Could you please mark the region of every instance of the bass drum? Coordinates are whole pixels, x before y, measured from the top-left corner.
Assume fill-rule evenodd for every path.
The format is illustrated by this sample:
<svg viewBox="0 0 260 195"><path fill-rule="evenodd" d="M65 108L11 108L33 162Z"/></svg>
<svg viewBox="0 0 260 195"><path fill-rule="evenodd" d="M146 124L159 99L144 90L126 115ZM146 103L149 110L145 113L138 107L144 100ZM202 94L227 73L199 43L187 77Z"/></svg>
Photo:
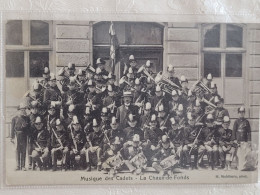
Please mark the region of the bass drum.
<svg viewBox="0 0 260 195"><path fill-rule="evenodd" d="M176 160L176 156L174 155L172 155L168 157L161 161L160 164L161 165L163 169L168 169L178 164L178 162L180 161Z"/></svg>
<svg viewBox="0 0 260 195"><path fill-rule="evenodd" d="M238 170L242 170L246 171L254 170L257 168L258 160L258 155L256 151L256 147L252 146L253 145L246 143L248 142L241 142L239 147L238 148L237 153L238 163L238 167L237 165Z"/></svg>
<svg viewBox="0 0 260 195"><path fill-rule="evenodd" d="M147 165L147 159L143 153L140 153L138 154L131 159L130 162L137 168L141 168L145 169Z"/></svg>

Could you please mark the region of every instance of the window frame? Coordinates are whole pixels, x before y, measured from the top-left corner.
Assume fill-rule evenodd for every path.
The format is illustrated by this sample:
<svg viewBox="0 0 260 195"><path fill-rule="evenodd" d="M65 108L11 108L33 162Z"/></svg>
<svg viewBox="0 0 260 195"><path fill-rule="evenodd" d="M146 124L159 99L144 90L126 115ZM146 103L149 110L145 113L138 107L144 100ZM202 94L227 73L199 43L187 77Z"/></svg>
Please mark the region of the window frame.
<svg viewBox="0 0 260 195"><path fill-rule="evenodd" d="M22 45L7 45L4 42L5 46L5 51L4 55L5 67L6 65L6 52L24 52L24 76L22 77L6 77L6 73L5 72L5 77L6 79L23 78L26 86L28 90L30 87L30 79L36 79L40 77L30 77L30 64L29 53L32 52L49 52L49 66L50 70L54 67L50 67L50 65L52 65L54 61L53 56L54 56L53 49L53 25L54 25L52 20L47 21L45 20L40 20L49 24L49 45L30 45L30 36L31 38L30 26L31 20L22 20L22 32L23 34ZM4 25L5 25L12 20L7 20L9 21L6 21ZM6 72L6 67L5 70Z"/></svg>
<svg viewBox="0 0 260 195"><path fill-rule="evenodd" d="M216 78L222 78L223 80L226 78L232 79L233 78L245 78L245 62L246 54L245 56L246 50L246 46L245 48L246 42L246 25L242 24L231 24L241 27L243 31L242 42L242 46L241 48L235 47L226 47L226 26L229 24L220 24L220 47L204 47L204 37L203 33L201 33L201 70L200 75L204 77L204 54L207 53L220 53L221 55L221 76ZM242 54L242 76L240 77L228 77L227 78L225 68L226 70L226 61L225 63L226 58L226 54ZM201 24L201 32L204 32L203 31L204 26L206 26L213 23L207 23L205 24Z"/></svg>

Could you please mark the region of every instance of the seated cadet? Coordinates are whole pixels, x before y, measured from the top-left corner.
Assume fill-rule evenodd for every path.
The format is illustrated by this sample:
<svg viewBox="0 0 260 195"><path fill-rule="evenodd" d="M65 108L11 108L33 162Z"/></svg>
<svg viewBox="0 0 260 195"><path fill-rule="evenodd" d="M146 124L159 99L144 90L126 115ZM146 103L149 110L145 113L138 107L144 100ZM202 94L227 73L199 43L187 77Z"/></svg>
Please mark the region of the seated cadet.
<svg viewBox="0 0 260 195"><path fill-rule="evenodd" d="M159 129L158 126L158 122L154 113L151 117L149 125L144 128L144 138L145 144L144 142L143 147L144 155L148 158L146 159L150 159L157 151L160 147L160 146L159 142L162 136L163 134L164 136L164 132Z"/></svg>
<svg viewBox="0 0 260 195"><path fill-rule="evenodd" d="M123 141L124 137L124 134L122 130L120 129L119 128L119 124L118 119L115 118L117 117L112 117L110 125L110 128L105 130L104 133L105 137L104 140L103 151L106 151L107 148L109 148L109 143L113 143L115 139L115 137L117 137L121 140L119 141Z"/></svg>
<svg viewBox="0 0 260 195"><path fill-rule="evenodd" d="M49 162L50 155L49 151L50 145L50 135L43 123L42 119L38 116L36 119L34 124L35 130L36 131L32 132L32 154L31 152L32 161L37 163L38 168L41 170L43 169L46 170Z"/></svg>
<svg viewBox="0 0 260 195"><path fill-rule="evenodd" d="M124 139L125 141L132 140L134 135L137 134L139 135L141 140L145 139L144 138L144 133L137 125L138 121L137 120L137 116L132 114L133 113L130 113L127 118L127 120L129 127L127 127L124 129L123 130L125 136Z"/></svg>
<svg viewBox="0 0 260 195"><path fill-rule="evenodd" d="M103 75L107 76L109 73L105 68L106 63L105 60L101 59L103 58L98 58L96 62L96 66L101 69L101 71L102 75Z"/></svg>
<svg viewBox="0 0 260 195"><path fill-rule="evenodd" d="M68 137L68 133L61 120L62 119L57 119L55 123L56 125L55 130L53 127L52 129L51 140L51 144L52 150L51 148L52 166L52 170L55 171L57 170L57 162L58 158L61 158L62 164L62 170L66 170L65 171L68 169L69 157L69 151L70 145Z"/></svg>
<svg viewBox="0 0 260 195"><path fill-rule="evenodd" d="M92 101L97 94L95 88L96 84L95 83L92 79L89 79L87 83L87 87L85 91L84 99L84 103L86 104L90 104L89 106L91 106L91 104Z"/></svg>
<svg viewBox="0 0 260 195"><path fill-rule="evenodd" d="M212 114L208 114L205 121L206 125L202 130L200 136L199 134L198 140L203 143L205 149L204 150L200 150L198 156L199 161L203 162L203 157L206 152L208 160L209 168L210 169L214 169L215 165L215 160L213 154L213 150L214 142L211 142L211 136L208 135L211 135L216 129L216 127L214 125L214 119Z"/></svg>
<svg viewBox="0 0 260 195"><path fill-rule="evenodd" d="M212 74L210 73L209 73L206 78L206 82L205 84L209 89L211 84L211 83L213 80Z"/></svg>
<svg viewBox="0 0 260 195"><path fill-rule="evenodd" d="M176 160L175 152L173 147L171 147L170 140L166 135L163 135L162 138L162 148L153 156L152 160L154 161L152 165L152 167L161 175L159 176L171 175L173 167L178 164L178 160Z"/></svg>
<svg viewBox="0 0 260 195"><path fill-rule="evenodd" d="M231 170L231 163L233 160L236 150L236 145L233 143L232 138L232 131L233 130L229 129L230 124L230 120L228 116L225 116L223 120L222 128L221 128L218 130L220 134L220 139L219 143L222 148L223 152L225 156L225 158L224 158L226 163L225 166L225 170Z"/></svg>
<svg viewBox="0 0 260 195"><path fill-rule="evenodd" d="M173 117L171 119L170 117L171 124L171 128L169 128L168 133L169 139L170 137L170 141L173 144L176 156L178 156L180 160L179 159L179 164L181 168L185 167L185 162L183 150L184 142L184 126L181 126L179 125L177 120Z"/></svg>
<svg viewBox="0 0 260 195"><path fill-rule="evenodd" d="M50 71L48 67L44 67L43 73L42 77L44 78L41 80L40 79L40 83L44 88L48 88L49 86L48 82L50 78Z"/></svg>
<svg viewBox="0 0 260 195"><path fill-rule="evenodd" d="M111 143L107 149L105 150L104 151L101 157L102 167L102 171L103 169L104 173L108 173L112 176L116 174L123 164L123 160L121 154L120 155L120 151L122 148L122 144L119 137L116 136Z"/></svg>
<svg viewBox="0 0 260 195"><path fill-rule="evenodd" d="M86 159L87 167L86 171L91 171L91 165L97 166L97 170L100 171L101 171L101 160L100 158L101 154L101 150L103 146L104 134L101 130L101 129L96 119L93 119L93 132L92 132L88 135L87 136L87 140L85 145L86 151Z"/></svg>
<svg viewBox="0 0 260 195"><path fill-rule="evenodd" d="M219 162L219 156L221 161L221 165L224 169L224 160L223 151L221 147L219 145L220 133L219 135L218 128L214 125L213 121L214 121L212 114L208 114L207 117L206 121L207 127L206 126L203 130L204 137L204 145L206 149L208 155L209 161L209 165L210 165L212 170L217 170L217 166Z"/></svg>
<svg viewBox="0 0 260 195"><path fill-rule="evenodd" d="M140 141L140 137L138 134L134 134L131 140L133 140L125 143L123 149L123 153L122 155L124 159L124 163L127 167L131 173L140 174L143 172L147 165L147 160L143 153L142 148L142 144Z"/></svg>
<svg viewBox="0 0 260 195"><path fill-rule="evenodd" d="M73 116L73 119L71 123L68 128L69 132L70 141L73 142L69 145L71 145L70 156L70 167L74 170L78 169L77 168L76 156L77 157L79 157L79 168L83 170L85 167L86 161L85 150L84 146L86 142L86 136L80 124L77 116Z"/></svg>
<svg viewBox="0 0 260 195"><path fill-rule="evenodd" d="M200 128L196 126L195 127L196 119L196 114L193 112L189 113L187 113L188 123L186 127L184 129L184 140L183 153L187 162L186 165L188 165L190 170L195 169L197 169L198 157L198 140L196 139L198 135L200 132ZM194 155L194 161L192 165L191 159L191 155Z"/></svg>
<svg viewBox="0 0 260 195"><path fill-rule="evenodd" d="M69 105L68 109L67 116L64 121L64 124L66 128L70 125L73 119L73 116L75 116L75 106L76 105L72 104L70 105Z"/></svg>

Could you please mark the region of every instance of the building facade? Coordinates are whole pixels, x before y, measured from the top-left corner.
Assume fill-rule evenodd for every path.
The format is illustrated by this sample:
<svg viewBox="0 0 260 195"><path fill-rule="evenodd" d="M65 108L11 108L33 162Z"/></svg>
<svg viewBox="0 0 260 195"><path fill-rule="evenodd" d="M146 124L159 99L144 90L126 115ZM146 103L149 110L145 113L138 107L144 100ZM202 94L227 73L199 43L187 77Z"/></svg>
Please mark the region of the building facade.
<svg viewBox="0 0 260 195"><path fill-rule="evenodd" d="M147 60L151 60L155 72L165 71L168 64L174 65L177 76L185 75L191 85L200 78L212 72L220 94L225 100L225 106L229 111L232 121L237 117L237 108L243 104L246 108L246 116L249 120L253 131L253 139L258 140L260 97L260 24L213 24L191 23L161 23L139 22L114 22L115 30L119 43L119 67L123 67L132 53L140 66ZM29 90L34 80L41 77L43 67L48 66L52 72L56 72L61 67L65 66L70 62L75 63L78 69L89 63L94 64L97 57L103 57L107 62L109 70L109 47L110 43L109 30L110 22L68 21L28 21L6 21L5 34L6 102L6 122L9 123L24 93Z"/></svg>

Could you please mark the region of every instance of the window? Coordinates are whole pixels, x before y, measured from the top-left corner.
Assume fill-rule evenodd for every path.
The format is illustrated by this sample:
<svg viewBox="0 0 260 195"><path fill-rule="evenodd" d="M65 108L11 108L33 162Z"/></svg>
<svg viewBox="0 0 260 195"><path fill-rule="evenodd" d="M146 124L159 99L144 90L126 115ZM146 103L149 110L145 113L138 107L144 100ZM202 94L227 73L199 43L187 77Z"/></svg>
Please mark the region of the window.
<svg viewBox="0 0 260 195"><path fill-rule="evenodd" d="M42 77L43 73L44 67L49 67L49 52L31 52L29 53L30 71L30 77Z"/></svg>
<svg viewBox="0 0 260 195"><path fill-rule="evenodd" d="M35 20L29 21L15 20L11 20L6 23L6 77L10 78L13 77L31 77L33 78L38 77L42 77L44 67L49 67L49 61L50 59L49 54L52 49L51 44L51 21L41 21ZM30 35L28 36L22 36L24 35Z"/></svg>
<svg viewBox="0 0 260 195"><path fill-rule="evenodd" d="M243 47L243 29L241 26L230 24L207 24L203 26L203 53L204 55L203 74L205 77L208 73L212 73L214 77L221 77L222 75L226 77L242 77L243 57L243 53L246 51ZM223 65L223 69L221 68Z"/></svg>
<svg viewBox="0 0 260 195"><path fill-rule="evenodd" d="M24 52L7 52L6 55L6 77L24 77Z"/></svg>

